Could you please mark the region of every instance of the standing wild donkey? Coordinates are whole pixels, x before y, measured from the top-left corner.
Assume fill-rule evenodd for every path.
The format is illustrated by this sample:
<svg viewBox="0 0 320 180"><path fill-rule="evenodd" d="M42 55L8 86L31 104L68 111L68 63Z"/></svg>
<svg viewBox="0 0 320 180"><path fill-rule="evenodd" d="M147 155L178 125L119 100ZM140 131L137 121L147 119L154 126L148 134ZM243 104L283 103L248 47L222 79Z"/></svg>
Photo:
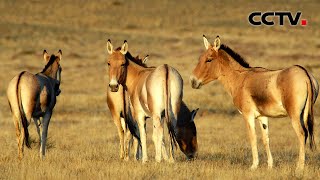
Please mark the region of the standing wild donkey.
<svg viewBox="0 0 320 180"><path fill-rule="evenodd" d="M119 88L117 92L111 92L109 88L108 89L107 98L108 106L111 112L113 119L115 123L118 128L118 132L120 141L120 159L124 158L125 160L129 160L129 142L132 138L132 133L134 136L134 147L136 158L139 159L140 155L139 151L141 146L136 143L140 141L139 130L137 126L137 122L132 118L131 110L129 106L132 105L127 95L123 89L123 85L119 85ZM196 127L194 121L198 109L190 111L184 102L182 102L178 116L177 124L174 128L177 137L176 138L179 145L180 150L185 154L188 160L192 160L195 156L198 147L197 144L197 136ZM143 60L138 58L139 57L133 58L128 51L126 55L130 60L143 67L147 68L146 62L148 59L147 55ZM147 69L150 71L154 69L154 67L152 67ZM128 131L128 128L132 130ZM127 116L124 115L126 112Z"/></svg>
<svg viewBox="0 0 320 180"><path fill-rule="evenodd" d="M62 54L60 49L57 55L50 55L44 50L43 54L45 62L47 63L43 70L35 75L25 71L14 77L10 82L7 90L7 94L16 130L19 158L22 160L24 148L24 142L28 148L30 148L28 126L31 122L31 118L33 119L36 125L41 144L40 151L40 157L44 158L45 154L45 149L49 124L53 109L56 103L56 98L61 92L59 88L61 79L61 73L62 69L60 65ZM42 117L42 121L39 121L40 117Z"/></svg>
<svg viewBox="0 0 320 180"><path fill-rule="evenodd" d="M155 158L157 162L161 161L163 155L164 159L168 159L166 151L163 133L164 133L164 119L165 119L168 127L170 138L171 148L169 148L170 152L170 161L173 162L173 149L176 142L174 129L182 100L182 95L183 81L179 73L173 68L167 65L163 65L153 69L149 70L129 60L128 45L126 41L124 43L121 48L114 50L110 40L108 40L107 47L108 52L110 55L108 59L109 73L110 82L109 86L112 92L117 92L121 83L127 92L128 91L130 100L132 104L132 113L133 119L137 120L140 134L142 149L142 162L147 162L146 137L145 125L147 117L152 117L153 121L153 139L156 151L156 156Z"/></svg>
<svg viewBox="0 0 320 180"><path fill-rule="evenodd" d="M108 88L107 98L108 106L110 110L113 120L117 127L120 141L120 159L124 158L125 160L129 160L129 142L134 136L134 144L133 148L135 151L136 159L140 159L140 149L141 145L139 144L140 140L140 135L138 126L136 121L132 117L131 110L132 106L127 95L126 91L123 90L123 86L119 84L119 88L117 92L113 92ZM198 109L190 111L184 102L182 101L179 112L178 117L177 125L174 127L177 137L176 137L181 151L185 154L188 160L194 159L198 146L197 141L197 130L194 121L194 119L197 113ZM147 55L143 60L138 57L134 58L128 53L127 57L130 57L130 60L143 67L147 68L146 62L148 59ZM154 66L147 69L150 70L154 69ZM130 131L127 131L129 127ZM131 104L131 108L129 107Z"/></svg>
<svg viewBox="0 0 320 180"><path fill-rule="evenodd" d="M119 88L117 92L111 92L110 87L108 87L107 94L107 104L109 109L111 113L112 118L117 128L119 137L120 147L120 158L123 159L128 160L129 158L129 142L132 138L133 137L134 143L133 147L135 152L136 158L136 159L140 159L138 152L138 140L135 136L134 138L128 128L126 123L125 118L130 117L125 115L126 113L126 108L128 107L125 107L129 100L127 96L126 97L125 92L122 85L119 85ZM138 57L134 58L133 60L138 64L142 66L146 64L144 63L148 60L148 56L146 56L143 60Z"/></svg>
<svg viewBox="0 0 320 180"><path fill-rule="evenodd" d="M314 146L314 134L313 130L314 125L313 106L318 95L319 86L316 80L307 70L300 66L294 66L281 70L270 70L262 68L258 68L250 67L248 63L238 54L225 45L221 44L219 37L216 38L213 45L209 43L205 36L203 36L204 43L206 50L200 57L199 61L190 78L192 87L197 89L210 82L217 79L223 84L228 93L232 96L234 104L245 119L252 148L253 162L251 169L256 169L259 163L258 157L255 127L255 119L259 119L263 140L267 154L268 160L268 167L272 169L273 161L269 146L268 127L268 117L278 117L289 116L292 121L292 125L298 137L300 145L299 159L297 166L297 174L303 170L305 162L305 143L309 134L311 150Z"/></svg>

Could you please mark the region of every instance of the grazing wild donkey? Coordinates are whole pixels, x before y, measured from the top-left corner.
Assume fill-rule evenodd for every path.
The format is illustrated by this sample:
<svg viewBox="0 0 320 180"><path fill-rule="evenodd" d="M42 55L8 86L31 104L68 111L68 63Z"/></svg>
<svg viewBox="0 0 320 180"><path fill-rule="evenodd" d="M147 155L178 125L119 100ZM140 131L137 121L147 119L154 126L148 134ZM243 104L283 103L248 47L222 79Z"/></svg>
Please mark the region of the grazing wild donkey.
<svg viewBox="0 0 320 180"><path fill-rule="evenodd" d="M200 108L190 111L186 104L182 101L180 108L180 110L178 116L178 120L176 125L174 129L175 129L176 139L179 145L180 150L185 154L188 160L192 160L195 156L196 153L198 149L197 138L197 134L196 127L194 121L194 119L199 109Z"/></svg>
<svg viewBox="0 0 320 180"><path fill-rule="evenodd" d="M59 88L61 80L61 73L62 69L60 65L60 61L62 57L62 52L60 49L57 55L50 55L44 50L43 54L45 62L47 63L43 70L35 75L25 71L14 77L10 82L7 90L7 94L10 108L12 113L14 123L16 128L16 132L18 147L19 158L22 159L24 150L24 142L28 148L30 148L28 126L31 122L32 118L36 125L38 134L40 139L40 157L44 158L45 154L45 149L49 124L53 109L56 103L56 98L61 92ZM40 119L42 116L42 122Z"/></svg>
<svg viewBox="0 0 320 180"><path fill-rule="evenodd" d="M133 117L137 122L140 134L142 150L142 162L146 162L148 158L147 156L146 143L146 129L145 131L146 118L152 117L153 121L153 139L156 151L156 161L160 162L163 154L164 159L173 162L173 150L177 140L174 128L177 126L177 119L182 101L182 95L183 81L179 73L171 67L167 65L163 65L156 68L147 68L139 65L132 61L132 57L128 50L128 43L125 41L121 48L114 50L110 40L107 41L107 50L110 55L108 58L109 74L110 81L109 86L112 92L117 92L120 84L125 88L129 95L131 105L130 106L131 113ZM170 154L170 158L168 158L165 146L163 132L164 134L164 118L166 121L169 132L171 148L169 148ZM182 133L185 131L179 131Z"/></svg>
<svg viewBox="0 0 320 180"><path fill-rule="evenodd" d="M130 118L130 116L126 116L126 111L128 111L127 107L124 106L128 105L129 100L127 96L126 97L125 92L122 85L119 85L119 88L117 92L111 92L110 87L108 87L107 94L107 104L109 109L111 113L112 118L117 128L119 137L120 147L120 158L126 160L130 159L129 158L129 151L130 141L134 137L133 141L133 147L135 151L136 159L140 159L138 152L138 140L140 140L136 138L139 136L133 137L132 135L127 126L125 118ZM134 58L133 57L134 63L135 62L143 67L148 59L147 55L143 60L138 57Z"/></svg>
<svg viewBox="0 0 320 180"><path fill-rule="evenodd" d="M196 154L198 148L197 139L197 134L196 127L194 121L196 115L199 109L199 108L190 111L186 104L182 101L180 108L176 125L173 124L174 130L179 147L181 151L185 154L187 159L192 161ZM136 121L130 122L129 122L132 132L136 132L135 137L139 137L139 134L137 134L138 130L138 126ZM129 59L144 67L148 67L146 65L135 61L135 59ZM151 72L154 67L149 67L149 71ZM127 57L131 57L129 52L127 56ZM131 116L131 112L130 109L128 111ZM134 118L130 118L131 121ZM130 101L129 102L131 105Z"/></svg>
<svg viewBox="0 0 320 180"><path fill-rule="evenodd" d="M127 95L123 89L123 85L119 85L118 92L112 92L108 88L107 100L108 106L111 112L114 122L118 128L118 132L120 140L120 158L123 159L128 160L129 156L130 140L134 137L133 141L134 141L133 149L137 159L141 158L141 152L140 136L138 127L137 123L133 118L131 112L130 105L132 106ZM178 115L177 127L174 127L177 136L176 138L179 145L180 150L185 154L188 160L192 160L195 156L197 149L196 127L194 121L195 116L198 110L198 109L190 111L183 101ZM148 59L148 55L143 60L138 57L130 59L130 60L143 67L147 67L145 63ZM128 54L128 57L133 57ZM124 119L127 118L127 120Z"/></svg>
<svg viewBox="0 0 320 180"><path fill-rule="evenodd" d="M270 70L263 68L250 67L248 63L238 54L225 45L221 44L218 35L212 46L203 35L204 43L206 50L200 57L198 63L190 77L192 87L197 89L210 82L217 79L222 83L227 91L233 99L234 104L242 115L246 123L251 144L252 149L253 163L250 169L256 169L259 163L255 127L255 119L258 119L261 126L263 142L267 153L268 161L268 167L272 169L273 161L269 146L269 135L268 117L280 117L289 116L300 143L299 157L296 171L298 173L302 172L305 162L305 144L309 135L310 145L311 150L315 146L314 139L314 125L313 106L319 93L319 85L313 76L304 68L298 65L280 70Z"/></svg>

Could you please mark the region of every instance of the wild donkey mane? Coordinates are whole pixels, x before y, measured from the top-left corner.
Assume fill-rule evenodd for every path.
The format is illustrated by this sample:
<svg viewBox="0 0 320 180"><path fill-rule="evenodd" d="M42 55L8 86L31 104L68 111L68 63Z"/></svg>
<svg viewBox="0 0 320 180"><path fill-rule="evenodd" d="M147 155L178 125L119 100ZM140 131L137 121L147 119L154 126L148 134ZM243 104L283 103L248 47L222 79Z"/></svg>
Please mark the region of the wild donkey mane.
<svg viewBox="0 0 320 180"><path fill-rule="evenodd" d="M220 49L225 51L228 54L242 66L246 68L250 68L250 67L249 63L246 62L243 57L231 49L231 48L224 44L221 44Z"/></svg>

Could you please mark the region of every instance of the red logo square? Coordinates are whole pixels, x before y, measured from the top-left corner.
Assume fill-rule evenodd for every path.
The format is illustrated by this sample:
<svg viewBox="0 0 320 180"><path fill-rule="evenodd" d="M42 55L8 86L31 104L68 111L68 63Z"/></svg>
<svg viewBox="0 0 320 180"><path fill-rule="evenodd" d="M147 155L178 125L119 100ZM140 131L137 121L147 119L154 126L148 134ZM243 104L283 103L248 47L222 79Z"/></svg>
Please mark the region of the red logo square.
<svg viewBox="0 0 320 180"><path fill-rule="evenodd" d="M307 20L306 19L302 19L301 21L301 25L304 26L308 25L307 24Z"/></svg>

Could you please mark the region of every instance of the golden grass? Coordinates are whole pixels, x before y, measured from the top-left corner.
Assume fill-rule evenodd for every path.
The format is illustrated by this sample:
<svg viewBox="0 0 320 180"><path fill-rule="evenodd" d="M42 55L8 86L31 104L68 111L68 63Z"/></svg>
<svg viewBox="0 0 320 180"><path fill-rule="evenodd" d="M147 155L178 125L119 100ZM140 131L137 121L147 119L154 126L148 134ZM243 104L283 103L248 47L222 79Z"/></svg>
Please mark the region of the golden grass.
<svg viewBox="0 0 320 180"><path fill-rule="evenodd" d="M98 179L169 179L287 179L292 178L298 153L298 142L288 118L270 120L270 140L275 166L273 170L267 170L266 155L260 138L258 145L261 165L256 171L248 171L252 160L250 147L247 137L244 122L233 106L232 101L219 83L214 82L198 90L191 89L188 79L203 48L202 34L206 34L211 41L218 33L223 42L245 57L252 66L260 66L272 69L276 69L296 64L305 65L320 81L320 41L319 36L320 14L317 8L320 4L316 1L290 2L273 0L267 3L251 2L236 3L230 0L221 2L184 0L182 4L176 1L119 1L90 1L77 3L59 0L50 2L34 1L0 1L0 83L0 179ZM198 132L199 149L198 158L191 162L186 162L183 153L177 152L176 164L154 163L154 148L151 139L152 130L148 121L148 150L150 161L144 165L135 161L123 162L118 159L118 137L105 102L107 81L105 60L107 55L106 50L106 41L109 37L115 45L121 45L124 39L128 40L131 54L150 55L149 65L170 64L180 71L185 82L184 99L191 108L201 108L196 120ZM11 78L19 72L25 70L36 73L44 67L42 56L43 49L47 49L50 54L62 48L63 54L62 91L49 127L48 153L44 161L40 160L37 135L33 123L29 128L34 142L31 150L26 150L24 159L20 162L17 158L17 147L15 139L15 132L5 94L7 85ZM254 10L274 10L281 9L294 11L301 10L310 24L306 27L251 27L247 21L247 15ZM304 172L304 178L313 179L320 176L320 150L313 151L307 150L306 168ZM315 131L316 145L320 146L320 106L319 99L315 106ZM257 137L261 137L259 128Z"/></svg>

